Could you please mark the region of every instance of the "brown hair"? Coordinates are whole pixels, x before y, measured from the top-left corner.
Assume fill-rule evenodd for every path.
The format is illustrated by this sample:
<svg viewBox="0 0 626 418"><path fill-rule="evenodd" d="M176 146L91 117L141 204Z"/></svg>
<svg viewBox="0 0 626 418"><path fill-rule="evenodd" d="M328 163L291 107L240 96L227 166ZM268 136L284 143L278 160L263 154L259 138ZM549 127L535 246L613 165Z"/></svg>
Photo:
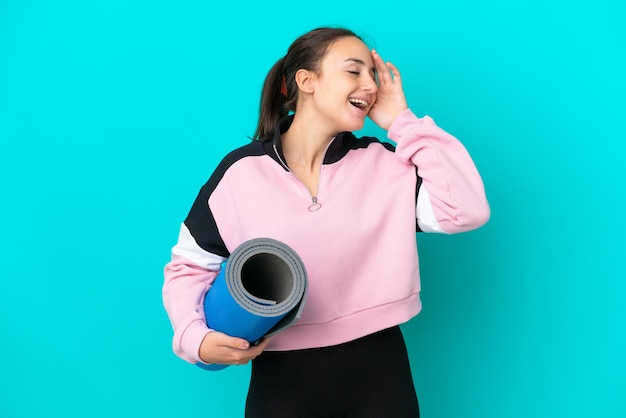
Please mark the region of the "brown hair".
<svg viewBox="0 0 626 418"><path fill-rule="evenodd" d="M256 141L266 142L272 139L277 122L291 111L295 111L298 98L298 88L295 81L295 73L302 68L311 71L318 71L319 65L331 44L342 38L351 37L361 38L349 29L322 27L313 30L297 38L290 46L286 55L275 63L266 76L262 90L260 103L259 118L255 134L252 139Z"/></svg>

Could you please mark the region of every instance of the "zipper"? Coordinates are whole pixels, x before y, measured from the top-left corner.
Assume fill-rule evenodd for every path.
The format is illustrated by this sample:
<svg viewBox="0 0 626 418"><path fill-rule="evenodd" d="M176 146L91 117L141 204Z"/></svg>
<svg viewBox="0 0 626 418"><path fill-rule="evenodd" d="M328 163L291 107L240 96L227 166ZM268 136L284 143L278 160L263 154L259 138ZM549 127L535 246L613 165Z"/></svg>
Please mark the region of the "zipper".
<svg viewBox="0 0 626 418"><path fill-rule="evenodd" d="M307 208L309 212L314 212L318 210L322 207L322 204L317 202L317 197L313 196L312 197L312 204Z"/></svg>
<svg viewBox="0 0 626 418"><path fill-rule="evenodd" d="M317 189L315 195L313 195L308 191L308 187L302 182L298 176L293 173L281 156L277 149L276 144L273 144L274 151L278 158L280 162L289 173L300 182L302 186L306 189L311 198L311 203L307 208L309 212L315 212L319 210L322 206L322 204L318 202L318 198L321 184L322 180L322 168L326 153L332 142L334 141L335 137L333 137L329 143L324 151L323 157L321 161L318 178L318 182Z"/></svg>

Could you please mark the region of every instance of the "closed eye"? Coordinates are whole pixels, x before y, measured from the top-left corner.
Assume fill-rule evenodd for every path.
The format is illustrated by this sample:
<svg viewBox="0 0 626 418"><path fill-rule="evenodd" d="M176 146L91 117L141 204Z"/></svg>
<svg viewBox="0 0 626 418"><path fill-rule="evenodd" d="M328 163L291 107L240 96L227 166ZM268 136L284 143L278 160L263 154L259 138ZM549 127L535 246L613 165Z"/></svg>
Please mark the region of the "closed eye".
<svg viewBox="0 0 626 418"><path fill-rule="evenodd" d="M358 75L361 73L357 71L348 71L349 73L354 75Z"/></svg>

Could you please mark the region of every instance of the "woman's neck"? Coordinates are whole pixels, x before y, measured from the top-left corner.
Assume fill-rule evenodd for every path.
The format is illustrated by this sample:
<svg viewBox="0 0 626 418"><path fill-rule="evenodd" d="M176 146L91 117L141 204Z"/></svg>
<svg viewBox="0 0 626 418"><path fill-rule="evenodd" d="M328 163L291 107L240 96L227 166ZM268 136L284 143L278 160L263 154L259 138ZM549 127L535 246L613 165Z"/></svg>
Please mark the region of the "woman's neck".
<svg viewBox="0 0 626 418"><path fill-rule="evenodd" d="M320 129L320 125L310 118L299 116L296 112L294 119L287 132L284 133L281 138L282 149L288 165L292 168L295 166L313 171L317 169L321 164L326 150L333 138L335 134Z"/></svg>

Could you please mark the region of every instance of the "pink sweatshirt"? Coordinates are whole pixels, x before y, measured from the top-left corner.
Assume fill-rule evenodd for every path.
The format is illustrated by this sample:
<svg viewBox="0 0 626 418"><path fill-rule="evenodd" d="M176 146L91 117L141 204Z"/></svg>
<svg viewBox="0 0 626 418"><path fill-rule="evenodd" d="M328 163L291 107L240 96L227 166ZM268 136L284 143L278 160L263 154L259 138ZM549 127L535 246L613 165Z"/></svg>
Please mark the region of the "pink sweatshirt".
<svg viewBox="0 0 626 418"><path fill-rule="evenodd" d="M387 136L397 143L396 147L372 137L357 138L347 131L336 136L328 147L320 172L319 190L314 197L285 164L280 145L280 134L289 128L291 116L280 121L273 142L254 142L238 149L226 156L200 192L181 228L178 243L172 248L172 258L165 268L163 300L174 329L173 348L177 355L192 363L200 361L198 353L202 339L210 330L204 321L203 298L232 250L247 240L262 237L277 239L292 247L301 257L308 271L309 293L301 318L295 325L272 337L267 350L291 350L340 344L407 321L421 310L416 231L450 233L468 231L484 224L491 216L482 181L467 151L458 140L438 127L430 117L418 118L408 109L391 126ZM315 203L319 208L313 212L308 209Z"/></svg>

